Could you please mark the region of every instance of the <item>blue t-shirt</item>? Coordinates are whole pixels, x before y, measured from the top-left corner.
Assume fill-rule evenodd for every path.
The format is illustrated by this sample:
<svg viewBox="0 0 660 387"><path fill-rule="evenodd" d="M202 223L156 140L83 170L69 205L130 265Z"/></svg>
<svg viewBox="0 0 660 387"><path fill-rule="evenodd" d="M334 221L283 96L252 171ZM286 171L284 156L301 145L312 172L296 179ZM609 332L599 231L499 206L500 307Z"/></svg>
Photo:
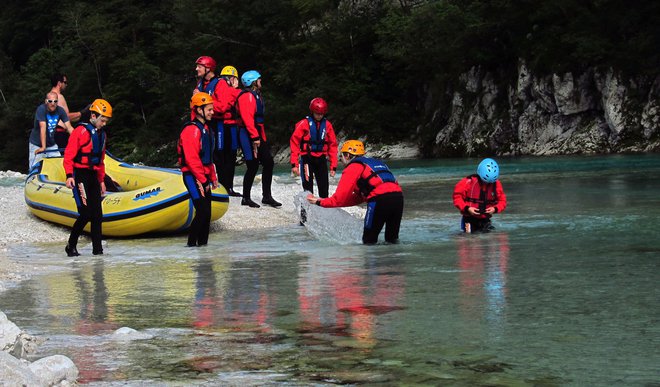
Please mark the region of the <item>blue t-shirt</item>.
<svg viewBox="0 0 660 387"><path fill-rule="evenodd" d="M30 143L39 147L41 146L39 122L46 122L46 148L55 145L54 135L57 124L60 120L63 122L68 122L69 120L68 116L63 108L57 105L56 111L51 113L47 109L46 104L42 104L36 109L35 116L34 125L30 135Z"/></svg>

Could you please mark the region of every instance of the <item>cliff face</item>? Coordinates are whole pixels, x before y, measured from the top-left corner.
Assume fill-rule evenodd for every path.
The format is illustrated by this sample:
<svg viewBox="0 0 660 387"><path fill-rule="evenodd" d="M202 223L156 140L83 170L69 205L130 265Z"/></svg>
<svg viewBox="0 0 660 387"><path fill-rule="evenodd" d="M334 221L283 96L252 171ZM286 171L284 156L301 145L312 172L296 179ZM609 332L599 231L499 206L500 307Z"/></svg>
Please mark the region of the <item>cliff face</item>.
<svg viewBox="0 0 660 387"><path fill-rule="evenodd" d="M509 155L546 155L592 153L647 152L660 151L660 75L649 77L626 78L611 69L604 71L590 69L580 74L569 73L542 76L532 73L523 61L516 68L516 77L487 72L477 67L462 75L453 90L446 91L439 97L430 92L426 102L427 124L418 129L426 133L435 133L435 140L432 146L422 145L425 154L432 156L456 156L486 154Z"/></svg>

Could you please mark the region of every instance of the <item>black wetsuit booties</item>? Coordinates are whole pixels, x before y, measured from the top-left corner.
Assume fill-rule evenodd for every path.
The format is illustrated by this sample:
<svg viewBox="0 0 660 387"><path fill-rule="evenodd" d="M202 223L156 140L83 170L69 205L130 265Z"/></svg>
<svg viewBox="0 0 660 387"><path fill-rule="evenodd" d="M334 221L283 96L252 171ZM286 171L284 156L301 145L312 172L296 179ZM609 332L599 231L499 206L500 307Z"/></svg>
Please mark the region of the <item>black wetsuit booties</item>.
<svg viewBox="0 0 660 387"><path fill-rule="evenodd" d="M102 209L101 205L102 201L100 185L96 171L90 169L78 168L74 168L74 176L75 184L73 192L79 215L73 226L68 242L67 249L75 251L79 237L87 223L91 221L91 233L93 252L94 255L103 254L102 241Z"/></svg>

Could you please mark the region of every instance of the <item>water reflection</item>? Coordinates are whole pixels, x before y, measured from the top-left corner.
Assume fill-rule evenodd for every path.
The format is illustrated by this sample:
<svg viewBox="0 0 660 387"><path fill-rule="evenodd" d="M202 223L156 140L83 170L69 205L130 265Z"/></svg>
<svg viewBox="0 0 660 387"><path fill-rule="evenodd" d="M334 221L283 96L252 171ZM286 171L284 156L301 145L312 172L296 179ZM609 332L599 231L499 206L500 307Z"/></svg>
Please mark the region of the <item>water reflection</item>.
<svg viewBox="0 0 660 387"><path fill-rule="evenodd" d="M467 235L456 238L457 245L460 291L460 311L466 319L481 319L483 316L492 328L498 329L503 326L507 302L507 275L510 250L509 243L509 237L507 233L498 232L476 237Z"/></svg>
<svg viewBox="0 0 660 387"><path fill-rule="evenodd" d="M300 313L300 332L305 333L325 333L333 336L350 337L356 341L355 345L361 348L372 348L377 342L378 315L401 309L405 290L405 277L398 264L379 262L378 258L366 258L362 256L337 257L317 256L311 255L307 261L300 262L298 280L298 298Z"/></svg>

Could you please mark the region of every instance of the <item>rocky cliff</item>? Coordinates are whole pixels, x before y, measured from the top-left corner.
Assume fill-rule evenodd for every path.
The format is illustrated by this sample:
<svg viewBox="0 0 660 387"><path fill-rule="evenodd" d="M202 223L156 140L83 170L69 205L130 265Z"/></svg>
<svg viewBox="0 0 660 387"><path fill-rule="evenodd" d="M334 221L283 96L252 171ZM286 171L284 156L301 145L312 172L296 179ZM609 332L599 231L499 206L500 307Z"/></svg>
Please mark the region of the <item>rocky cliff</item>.
<svg viewBox="0 0 660 387"><path fill-rule="evenodd" d="M489 72L477 67L462 75L453 86L438 93L429 92L425 107L427 123L418 128L419 134L435 134L434 141L427 141L421 145L425 156L454 156L487 154L508 155L544 155L660 151L660 75L627 77L612 69L604 71L592 68L578 74L571 73L546 75L534 74L522 60L514 72Z"/></svg>

